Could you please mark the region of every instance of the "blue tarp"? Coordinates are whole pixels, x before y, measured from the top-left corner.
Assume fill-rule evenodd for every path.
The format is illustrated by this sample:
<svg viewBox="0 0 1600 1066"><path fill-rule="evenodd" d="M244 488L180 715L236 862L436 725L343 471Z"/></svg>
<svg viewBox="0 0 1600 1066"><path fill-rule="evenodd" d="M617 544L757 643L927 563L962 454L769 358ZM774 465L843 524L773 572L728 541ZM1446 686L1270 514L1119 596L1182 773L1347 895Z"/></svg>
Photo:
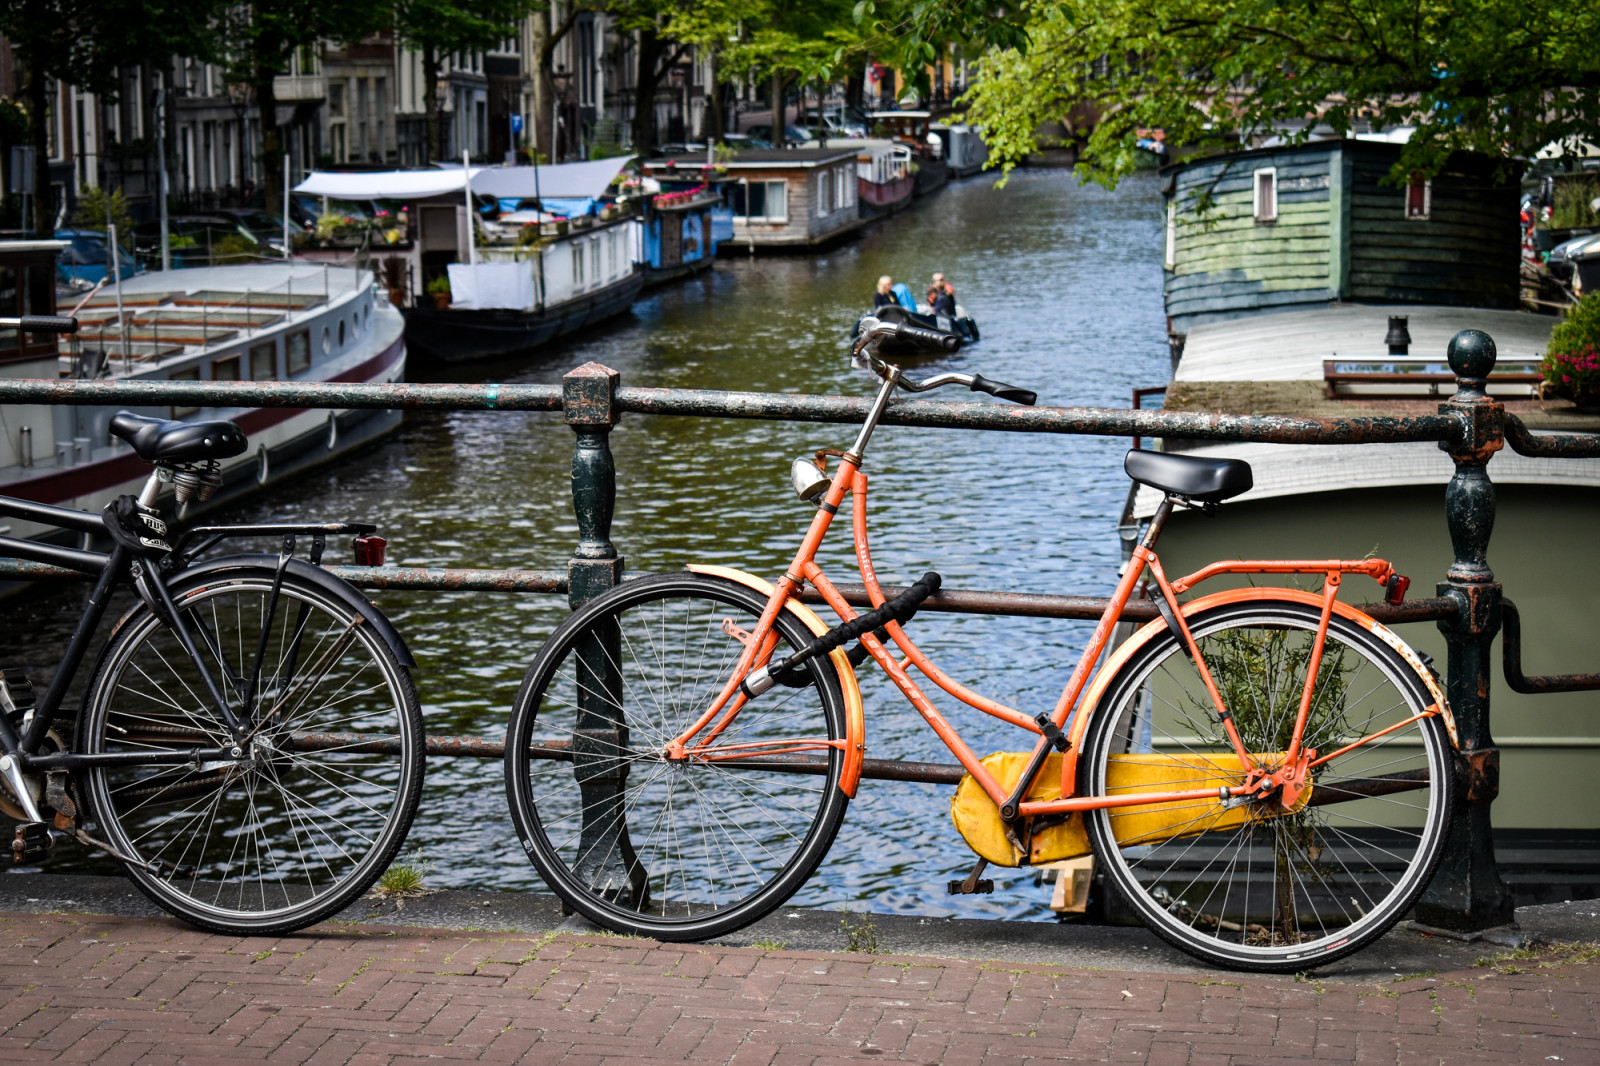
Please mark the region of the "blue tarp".
<svg viewBox="0 0 1600 1066"><path fill-rule="evenodd" d="M917 303L908 285L902 282L893 284L891 291L899 305L910 311L917 311Z"/></svg>
<svg viewBox="0 0 1600 1066"><path fill-rule="evenodd" d="M546 212L567 217L578 217L594 213L598 204L597 200L590 198L564 198L546 197L541 201ZM503 212L514 212L524 200L520 197L505 197L498 200L499 209Z"/></svg>

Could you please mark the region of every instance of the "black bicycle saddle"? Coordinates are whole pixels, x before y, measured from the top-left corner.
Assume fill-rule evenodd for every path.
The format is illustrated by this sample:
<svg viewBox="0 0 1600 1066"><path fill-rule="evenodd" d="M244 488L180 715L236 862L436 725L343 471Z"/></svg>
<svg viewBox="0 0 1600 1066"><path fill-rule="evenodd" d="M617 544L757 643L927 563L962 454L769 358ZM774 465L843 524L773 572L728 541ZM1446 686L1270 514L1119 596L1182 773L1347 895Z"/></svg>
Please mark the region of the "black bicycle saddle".
<svg viewBox="0 0 1600 1066"><path fill-rule="evenodd" d="M110 431L131 445L142 460L154 463L185 463L236 456L246 451L248 446L245 434L231 421L222 420L191 422L161 419L123 411L115 415L110 422Z"/></svg>
<svg viewBox="0 0 1600 1066"><path fill-rule="evenodd" d="M1125 460L1125 471L1134 481L1173 495L1204 503L1214 503L1242 494L1253 486L1253 475L1248 462L1234 459L1214 459L1130 449Z"/></svg>

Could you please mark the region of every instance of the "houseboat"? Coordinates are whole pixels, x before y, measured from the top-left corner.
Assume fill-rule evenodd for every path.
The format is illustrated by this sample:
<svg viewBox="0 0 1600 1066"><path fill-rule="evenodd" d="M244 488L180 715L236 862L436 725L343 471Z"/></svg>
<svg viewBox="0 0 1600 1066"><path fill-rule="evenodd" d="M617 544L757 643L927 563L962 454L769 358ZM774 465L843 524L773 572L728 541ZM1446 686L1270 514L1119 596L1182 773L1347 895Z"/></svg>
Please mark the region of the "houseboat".
<svg viewBox="0 0 1600 1066"><path fill-rule="evenodd" d="M950 174L942 138L931 135L931 112L924 110L876 111L869 114L875 131L882 130L884 135L898 144L905 146L912 156L912 169L914 176L914 195L920 197L938 190L947 184Z"/></svg>
<svg viewBox="0 0 1600 1066"><path fill-rule="evenodd" d="M1457 153L1433 179L1385 185L1401 146L1361 140L1323 140L1198 159L1166 167L1166 302L1177 364L1164 401L1166 409L1305 417L1431 414L1454 387L1445 356L1449 339L1462 329L1481 329L1495 339L1499 360L1488 390L1534 430L1600 430L1600 418L1537 396L1537 366L1557 318L1518 311L1518 188L1497 181L1494 159ZM1318 447L1166 441L1165 449L1251 462L1255 487L1219 507L1215 521L1186 510L1174 514L1161 539L1166 572L1186 574L1217 558L1350 558L1372 552L1390 560L1427 596L1453 560L1442 491L1454 467L1435 443ZM1502 870L1520 903L1588 897L1600 883L1600 800L1573 795L1549 804L1549 781L1582 780L1600 770L1600 693L1524 695L1511 692L1497 667L1492 695L1495 740L1502 752L1494 825ZM1585 566L1550 566L1551 552L1591 542L1600 514L1600 459L1528 459L1506 448L1487 466L1499 502L1487 560L1521 615L1528 674L1595 670L1595 633L1600 631L1600 576ZM1402 637L1444 666L1443 635L1430 623L1399 626ZM1143 488L1131 496L1123 527L1125 542L1160 501Z"/></svg>
<svg viewBox="0 0 1600 1066"><path fill-rule="evenodd" d="M628 310L642 287L644 274L637 262L637 222L630 213L600 200L626 160L621 158L544 167L459 167L417 171L313 173L295 192L332 198L389 200L405 203L406 229L393 240L370 241L364 251L390 298L405 316L407 348L417 356L448 363L525 354L541 345ZM496 202L512 201L543 213L529 216L528 225L488 226L480 221L478 198Z"/></svg>
<svg viewBox="0 0 1600 1066"><path fill-rule="evenodd" d="M828 146L853 146L856 154L859 212L862 219L874 219L894 213L910 205L916 190L916 171L912 152L906 144L886 139L828 140Z"/></svg>
<svg viewBox="0 0 1600 1066"><path fill-rule="evenodd" d="M716 164L726 176L726 200L731 210L732 238L718 243L722 254L738 252L808 250L843 240L865 223L857 211L858 190L855 148L804 147L790 150L758 149L737 151L729 160ZM642 164L644 176L668 180L705 165L703 156L652 159Z"/></svg>
<svg viewBox="0 0 1600 1066"><path fill-rule="evenodd" d="M284 263L210 267L144 274L104 288L78 307L62 306L62 313L77 313L81 331L73 338L0 332L0 371L8 377L199 381L300 381L389 382L403 380L406 360L402 319L365 272L326 265ZM0 493L63 506L96 510L122 493L137 493L150 471L126 443L108 433L115 407L7 405L0 447ZM399 411L162 406L129 408L137 413L171 419L231 419L249 435L249 451L221 463L222 486L207 502L189 501L186 517L344 456L398 427ZM54 313L56 256L64 241L0 242L0 271L13 271L19 282L0 314ZM11 521L14 536L35 536L45 532L27 522Z"/></svg>
<svg viewBox="0 0 1600 1066"><path fill-rule="evenodd" d="M982 170L988 158L987 146L976 128L964 123L935 123L930 125L930 132L940 138L950 178L955 179L971 176Z"/></svg>
<svg viewBox="0 0 1600 1066"><path fill-rule="evenodd" d="M686 168L682 173L662 175L659 179L642 179L636 191L624 186L629 202L636 204L640 244L639 259L643 265L645 288L649 289L712 267L719 244L733 236L732 209L725 196L729 182L708 166Z"/></svg>

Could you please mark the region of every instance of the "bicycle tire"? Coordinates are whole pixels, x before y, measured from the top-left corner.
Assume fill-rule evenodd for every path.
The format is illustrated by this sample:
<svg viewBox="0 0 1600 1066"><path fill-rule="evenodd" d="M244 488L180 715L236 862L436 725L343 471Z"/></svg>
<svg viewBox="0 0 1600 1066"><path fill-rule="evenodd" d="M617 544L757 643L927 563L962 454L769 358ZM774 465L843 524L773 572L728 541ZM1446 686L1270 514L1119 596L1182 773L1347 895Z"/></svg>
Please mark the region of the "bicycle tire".
<svg viewBox="0 0 1600 1066"><path fill-rule="evenodd" d="M315 583L284 574L253 704L267 721L251 741L251 759L242 763L91 767L78 775L97 830L109 845L138 862L123 862L134 883L159 906L199 928L242 936L298 930L333 915L363 895L392 862L406 838L420 799L424 768L424 728L413 679L383 639ZM176 636L142 604L117 624L86 691L77 731L78 749L90 754L224 746L232 740ZM170 590L213 673L238 715L275 577L270 567L243 567L180 581Z"/></svg>
<svg viewBox="0 0 1600 1066"><path fill-rule="evenodd" d="M849 801L840 788L845 722L839 677L826 655L807 661L803 688L777 687L745 706L721 738L725 742L820 742L801 757L819 774L779 773L770 761L759 765L664 759L661 746L688 726L720 691L744 647L730 627L749 633L766 607L766 598L728 580L686 572L630 580L581 607L557 628L533 661L516 698L507 733L506 772L509 803L519 839L546 883L572 910L613 931L672 941L695 940L725 934L754 922L786 901L812 875L834 839ZM779 614L776 658L807 643L813 634L787 609ZM577 758L551 756L577 741L591 744L581 783ZM616 709L623 711L623 734L613 733Z"/></svg>
<svg viewBox="0 0 1600 1066"><path fill-rule="evenodd" d="M1336 755L1313 772L1309 798L1291 812L1270 801L1228 808L1220 797L1157 808L1131 806L1090 811L1084 817L1095 855L1116 890L1152 931L1181 950L1218 966L1269 972L1297 972L1353 954L1386 932L1414 905L1442 856L1454 788L1449 740L1439 715L1420 718L1341 756L1342 747L1426 711L1433 701L1418 670L1375 633L1336 614L1332 616L1302 745ZM1086 740L1085 794L1100 796L1149 787L1128 775L1156 762L1179 768L1182 790L1238 785L1243 781L1220 721L1180 638L1166 630L1130 656L1109 683L1093 714ZM1214 607L1187 621L1245 744L1252 754L1286 752L1321 612L1304 602L1268 600ZM1282 764L1262 759L1269 772ZM1113 771L1124 784L1108 784Z"/></svg>

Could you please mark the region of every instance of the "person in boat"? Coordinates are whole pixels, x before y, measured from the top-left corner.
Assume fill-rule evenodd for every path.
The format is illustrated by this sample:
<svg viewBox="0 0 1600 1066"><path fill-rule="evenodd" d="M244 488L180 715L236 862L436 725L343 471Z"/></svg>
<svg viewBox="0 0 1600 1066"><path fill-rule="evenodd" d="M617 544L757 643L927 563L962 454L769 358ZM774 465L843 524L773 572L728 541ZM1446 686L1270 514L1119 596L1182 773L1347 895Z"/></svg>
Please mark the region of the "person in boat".
<svg viewBox="0 0 1600 1066"><path fill-rule="evenodd" d="M885 275L878 278L873 304L874 310L885 305L896 304L897 300L892 291L894 282L891 276Z"/></svg>
<svg viewBox="0 0 1600 1066"><path fill-rule="evenodd" d="M956 312L955 298L951 289L937 282L928 289L928 303L931 313L954 316Z"/></svg>

